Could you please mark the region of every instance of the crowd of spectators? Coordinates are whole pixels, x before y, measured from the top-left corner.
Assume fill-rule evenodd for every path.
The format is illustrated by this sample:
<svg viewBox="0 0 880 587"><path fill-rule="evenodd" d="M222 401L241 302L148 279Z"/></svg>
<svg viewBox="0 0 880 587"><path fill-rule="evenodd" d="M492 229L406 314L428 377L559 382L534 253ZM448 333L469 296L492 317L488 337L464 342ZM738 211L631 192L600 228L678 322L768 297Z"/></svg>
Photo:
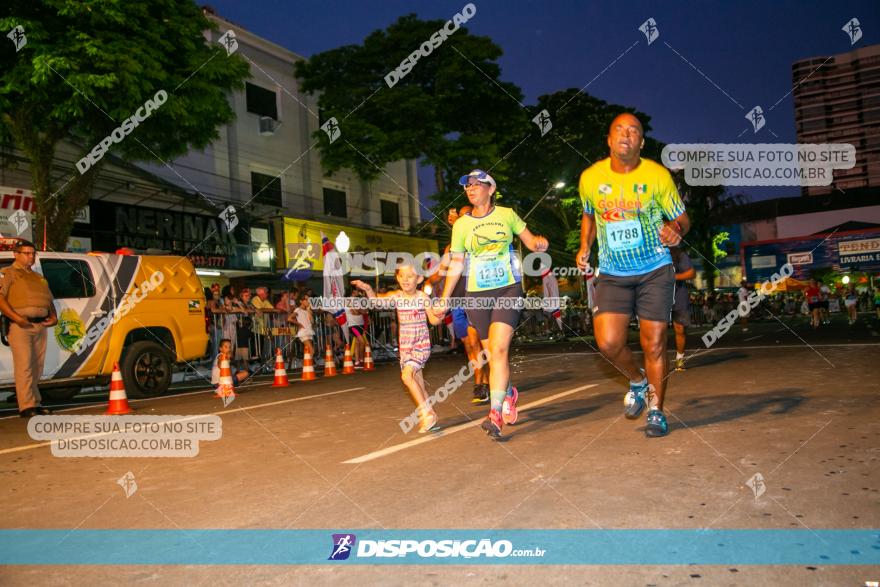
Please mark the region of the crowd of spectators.
<svg viewBox="0 0 880 587"><path fill-rule="evenodd" d="M215 284L205 289L211 344L208 356L214 355L218 341L225 338L232 340L234 364L244 370L256 363L271 371L278 327L284 327L294 352L283 352L295 368L296 357L301 357L303 340L297 338L297 331L305 326L302 312L294 312L298 307L309 312L309 328L321 331L320 344L329 344L338 359L345 350L345 334L331 313L312 309L308 301L315 293L309 288L287 290L274 293L267 287L237 289L230 284L224 287ZM517 332L518 339L550 339L592 334L591 316L585 300L571 298L561 313L562 327L550 316L540 310L526 310ZM858 312L877 312L880 318L879 292L866 288L822 288L822 301L828 303L830 314L841 313L847 315L851 325ZM713 325L737 306L740 299L736 291L717 291L692 290L690 294L691 322L696 327ZM395 312L388 310L369 313L348 310L346 318L346 328L356 325L370 332L370 345L393 354L397 345ZM750 312L749 319L807 317L811 315L809 291L774 292ZM441 325L432 330L432 343L455 347L454 337ZM353 344L354 361L358 363L363 360L363 349ZM357 339L349 329L349 341ZM315 352L323 355L323 348L319 346Z"/></svg>

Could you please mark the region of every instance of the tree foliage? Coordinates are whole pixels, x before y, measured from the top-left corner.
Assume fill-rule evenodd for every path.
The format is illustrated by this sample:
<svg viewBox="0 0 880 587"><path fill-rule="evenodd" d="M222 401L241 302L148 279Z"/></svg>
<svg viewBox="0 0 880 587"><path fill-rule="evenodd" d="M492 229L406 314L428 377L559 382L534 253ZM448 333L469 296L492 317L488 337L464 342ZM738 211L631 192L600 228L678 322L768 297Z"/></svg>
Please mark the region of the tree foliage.
<svg viewBox="0 0 880 587"><path fill-rule="evenodd" d="M89 201L90 189L107 155L82 174L73 166L65 177L52 177L52 164L60 141L71 140L82 148L82 157L161 90L167 92L167 101L119 143L110 146L110 152L130 160L165 161L194 148L203 148L218 137L217 127L235 118L226 93L243 85L242 80L248 76L248 65L235 54L229 56L219 44L208 44L203 32L214 27L192 0L42 0L38 2L13 0L0 7L0 28L5 32L22 25L28 42L18 53L11 42L0 49L0 130L29 158L35 202L35 234L41 234L46 222L49 248L64 249L76 212Z"/></svg>
<svg viewBox="0 0 880 587"><path fill-rule="evenodd" d="M578 190L579 177L587 167L609 155L607 140L609 126L615 117L624 112L630 112L639 118L647 134L651 131L650 116L633 108L607 102L575 89L571 88L539 97L537 104L528 108L530 120L544 109L548 112L553 127L542 137L537 125L532 125L533 130L527 141L513 151L509 157L510 177L505 187L512 203L525 214L535 208L527 222L538 232L548 236L556 259L561 252L568 262L578 249L582 206ZM642 155L658 161L663 145L647 135ZM552 187L561 180L566 186L558 190Z"/></svg>
<svg viewBox="0 0 880 587"><path fill-rule="evenodd" d="M441 20L420 20L413 14L400 18L386 29L373 32L359 45L349 45L326 51L297 64L295 73L304 92L317 95L322 122L334 116L340 125L341 137L331 143L324 132L314 134L320 143L322 166L330 173L343 168L353 169L362 180L376 179L388 163L404 159L417 159L436 168L435 180L437 192L449 191L451 180L479 165L489 166L502 159L505 138L518 133L525 134L528 123L520 104L523 95L517 85L500 80L501 71L497 61L503 51L487 37L471 35L463 26L427 56L420 57L409 72L390 88L384 79L446 23Z"/></svg>

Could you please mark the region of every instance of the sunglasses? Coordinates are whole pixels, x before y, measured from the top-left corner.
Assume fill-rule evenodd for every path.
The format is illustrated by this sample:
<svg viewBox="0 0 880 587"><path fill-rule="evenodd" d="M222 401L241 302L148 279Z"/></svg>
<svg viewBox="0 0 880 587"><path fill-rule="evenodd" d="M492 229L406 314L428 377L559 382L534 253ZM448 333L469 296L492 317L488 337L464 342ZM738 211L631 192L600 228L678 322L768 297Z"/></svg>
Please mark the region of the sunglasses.
<svg viewBox="0 0 880 587"><path fill-rule="evenodd" d="M476 179L477 178L472 178L467 180L467 182L466 187L478 185L483 184L481 185L491 186L490 182L486 182Z"/></svg>

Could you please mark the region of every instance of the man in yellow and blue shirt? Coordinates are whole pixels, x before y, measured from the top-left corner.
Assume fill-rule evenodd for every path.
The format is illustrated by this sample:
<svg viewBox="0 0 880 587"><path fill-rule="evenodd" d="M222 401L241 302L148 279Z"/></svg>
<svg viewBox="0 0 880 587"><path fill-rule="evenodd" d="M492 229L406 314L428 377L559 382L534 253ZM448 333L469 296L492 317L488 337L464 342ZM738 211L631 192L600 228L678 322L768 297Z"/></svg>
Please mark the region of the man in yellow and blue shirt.
<svg viewBox="0 0 880 587"><path fill-rule="evenodd" d="M583 208L580 249L577 255L578 266L587 268L591 245L598 239L599 251L599 275L596 280L596 299L593 307L595 336L601 352L630 379L630 388L625 397L626 417L636 419L647 404L649 408L646 431L647 436L664 436L669 429L662 410L667 372L666 351L666 331L673 303L675 278L669 247L678 245L690 226L684 206L669 172L658 163L639 157L644 144L643 126L633 114L625 113L616 117L610 126L608 138L610 156L596 163L582 173L579 186ZM638 369L626 342L629 322L633 313L639 317L641 345L645 356L645 370Z"/></svg>

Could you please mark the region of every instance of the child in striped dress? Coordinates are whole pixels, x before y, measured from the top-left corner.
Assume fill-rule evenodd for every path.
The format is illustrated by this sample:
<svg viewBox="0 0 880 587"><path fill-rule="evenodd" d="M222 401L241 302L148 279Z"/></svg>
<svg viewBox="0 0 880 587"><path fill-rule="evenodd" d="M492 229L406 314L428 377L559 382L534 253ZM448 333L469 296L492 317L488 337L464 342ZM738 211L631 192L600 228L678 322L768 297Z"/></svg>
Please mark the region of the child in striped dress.
<svg viewBox="0 0 880 587"><path fill-rule="evenodd" d="M428 397L422 373L430 355L431 345L426 319L435 325L442 323L442 318L425 309L430 306L430 299L424 292L416 289L423 279L411 264L401 264L394 273L401 290L377 295L367 283L356 280L351 282L353 286L364 291L369 298L380 297L388 297L395 298L401 302L397 307L397 313L399 328L399 354L401 370L401 377L419 411L420 425L419 432L423 433L439 429L437 414L427 402Z"/></svg>

